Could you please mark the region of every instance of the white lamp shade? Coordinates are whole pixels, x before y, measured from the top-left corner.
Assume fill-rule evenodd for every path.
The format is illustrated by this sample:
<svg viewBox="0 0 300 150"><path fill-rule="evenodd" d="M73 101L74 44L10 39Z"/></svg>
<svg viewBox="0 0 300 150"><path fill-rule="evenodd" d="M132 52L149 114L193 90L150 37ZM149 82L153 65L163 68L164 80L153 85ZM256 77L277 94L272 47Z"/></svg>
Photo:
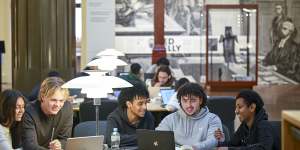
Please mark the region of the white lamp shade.
<svg viewBox="0 0 300 150"><path fill-rule="evenodd" d="M81 77L75 78L65 83L62 87L65 88L77 88L82 89L82 88L107 89L119 88L132 87L132 84L120 78L112 76L85 76Z"/></svg>
<svg viewBox="0 0 300 150"><path fill-rule="evenodd" d="M86 93L87 98L106 98L108 93L102 92L97 91L99 92L90 92L90 91Z"/></svg>
<svg viewBox="0 0 300 150"><path fill-rule="evenodd" d="M87 73L92 76L104 76L107 72L100 71L102 72L98 71L88 71L84 73Z"/></svg>
<svg viewBox="0 0 300 150"><path fill-rule="evenodd" d="M127 64L126 62L120 59L112 57L103 57L99 58L89 62L87 65L88 66L98 66L98 69L102 70L106 70L110 71L113 70L117 68L117 66L126 66Z"/></svg>
<svg viewBox="0 0 300 150"><path fill-rule="evenodd" d="M97 93L95 94L99 93L101 95L103 93L107 94L108 93L113 93L113 89L105 88L107 87L102 87L100 88L83 88L81 89L81 93L87 94L92 93Z"/></svg>
<svg viewBox="0 0 300 150"><path fill-rule="evenodd" d="M102 51L97 54L96 56L124 56L126 55L122 52L114 49L106 49Z"/></svg>

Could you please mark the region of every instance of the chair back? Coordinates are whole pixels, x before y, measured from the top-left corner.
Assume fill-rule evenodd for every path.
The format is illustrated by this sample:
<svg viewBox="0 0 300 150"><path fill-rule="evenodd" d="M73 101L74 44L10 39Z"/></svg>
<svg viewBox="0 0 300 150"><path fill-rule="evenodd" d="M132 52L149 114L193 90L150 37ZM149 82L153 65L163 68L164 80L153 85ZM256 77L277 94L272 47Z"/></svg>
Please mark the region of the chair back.
<svg viewBox="0 0 300 150"><path fill-rule="evenodd" d="M229 131L229 134L231 138L234 132L234 128L235 112L235 98L231 96L210 96L207 101L207 105L209 109L210 112L215 114L219 116L223 124L225 124Z"/></svg>
<svg viewBox="0 0 300 150"><path fill-rule="evenodd" d="M96 136L96 121L85 121L87 122L82 122L78 124L74 127L73 133L73 137L79 137L92 136ZM100 135L104 135L106 138L106 131L107 125L107 121L99 121L100 127L99 126L100 134Z"/></svg>
<svg viewBox="0 0 300 150"><path fill-rule="evenodd" d="M269 122L271 125L273 129L274 144L276 144L273 146L279 149L281 148L281 121L269 121Z"/></svg>
<svg viewBox="0 0 300 150"><path fill-rule="evenodd" d="M80 122L91 121L95 121L96 117L95 111L95 107L93 104L93 100L89 99L86 99L86 101L80 104L79 115ZM107 120L107 116L118 106L118 101L112 100L105 99L107 100L101 100L101 104L99 107L99 120Z"/></svg>

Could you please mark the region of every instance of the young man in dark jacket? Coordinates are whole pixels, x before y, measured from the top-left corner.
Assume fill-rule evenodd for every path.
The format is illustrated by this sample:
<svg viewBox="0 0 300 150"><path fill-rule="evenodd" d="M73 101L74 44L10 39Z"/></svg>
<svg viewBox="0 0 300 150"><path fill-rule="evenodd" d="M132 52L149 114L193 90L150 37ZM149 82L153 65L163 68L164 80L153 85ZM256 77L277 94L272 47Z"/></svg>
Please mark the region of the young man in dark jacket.
<svg viewBox="0 0 300 150"><path fill-rule="evenodd" d="M73 113L72 106L70 102L66 101L69 95L67 90L60 87L65 83L61 78L55 77L48 77L42 82L41 87L39 94L39 100L34 101L29 104L26 108L23 118L22 125L22 141L24 150L59 150L64 149L67 138L71 137L72 128L73 122Z"/></svg>
<svg viewBox="0 0 300 150"><path fill-rule="evenodd" d="M140 85L136 85L133 87L122 89L122 90L118 98L119 104L118 108L117 108L108 116L107 123L107 132L106 141L109 146L111 142L110 136L114 128L118 128L118 132L120 133L120 147L124 147L137 146L137 142L136 129L154 129L154 119L151 113L146 110L146 105L149 101L149 94L147 90L144 86Z"/></svg>
<svg viewBox="0 0 300 150"><path fill-rule="evenodd" d="M251 150L253 149L258 150L280 150L280 142L279 135L276 135L271 125L268 121L268 117L264 108L263 107L264 104L261 98L255 91L251 90L243 90L236 96L236 109L235 111L239 119L242 123L238 129L234 134L233 138L229 141L221 142L217 145L220 146L231 147L228 149ZM215 137L220 141L224 139L223 133L218 129L215 133Z"/></svg>

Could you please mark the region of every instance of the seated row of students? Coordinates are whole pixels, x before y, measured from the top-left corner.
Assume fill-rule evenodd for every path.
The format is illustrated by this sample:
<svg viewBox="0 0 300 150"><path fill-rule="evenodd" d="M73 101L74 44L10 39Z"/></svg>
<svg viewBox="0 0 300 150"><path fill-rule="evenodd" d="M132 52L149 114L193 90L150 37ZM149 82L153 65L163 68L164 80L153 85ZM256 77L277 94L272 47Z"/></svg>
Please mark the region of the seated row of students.
<svg viewBox="0 0 300 150"><path fill-rule="evenodd" d="M251 90L241 91L238 95L236 101L236 113L239 117L242 123L237 131L231 141L224 140L221 121L217 115L210 113L206 105L206 95L202 87L195 83L186 83L178 91L177 96L180 107L179 110L171 114L162 120L156 130L164 130L173 131L175 136L175 143L182 145L191 145L195 149L209 149L218 146L227 146L242 147L246 149L279 149L279 142L267 120L267 116L263 107L263 102L257 93ZM46 149L57 150L64 149L67 138L71 137L73 118L73 113L71 104L67 101L68 95L68 90L61 87L65 82L61 78L53 77L47 78L42 82L38 101L30 102L26 108L22 120L21 134L21 139L14 139L19 136L8 136L8 129L14 130L10 133L18 133L16 129L12 129L15 122L19 121L24 111L25 99L20 93L13 96L1 96L0 103L0 113L1 129L6 133L0 133L0 144L1 146L12 147L16 148L21 147L25 150L40 149ZM147 111L146 104L149 100L149 94L147 90L144 86L134 86L134 87L123 89L119 97L119 106L108 118L107 135L111 133L113 128L118 128L121 135L121 146L137 146L136 129L154 129L154 119L150 112ZM110 137L107 136L107 141L110 145ZM3 92L2 95L8 95Z"/></svg>
<svg viewBox="0 0 300 150"><path fill-rule="evenodd" d="M267 119L268 119L265 111L263 107L263 102L260 96L255 92L251 90L244 90L239 93L236 98L236 113L242 123L230 142L224 139L224 134L222 131L222 124L220 119L217 115L210 113L206 105L207 97L202 87L195 83L186 83L178 90L177 97L180 107L177 111L165 117L155 130L159 130L174 131L175 143L181 145L191 145L195 150L200 149L211 149L218 146L237 147L244 149L264 149L268 150L275 149L280 149L279 143L280 141L278 136L274 135L274 131ZM133 87L122 90L119 99L120 105L108 118L107 135L111 133L113 128L118 128L121 135L121 147L126 146L137 146L136 129L154 129L154 121L152 115L147 111L146 106L149 97L146 89L139 87ZM110 146L110 137L107 136L107 141Z"/></svg>

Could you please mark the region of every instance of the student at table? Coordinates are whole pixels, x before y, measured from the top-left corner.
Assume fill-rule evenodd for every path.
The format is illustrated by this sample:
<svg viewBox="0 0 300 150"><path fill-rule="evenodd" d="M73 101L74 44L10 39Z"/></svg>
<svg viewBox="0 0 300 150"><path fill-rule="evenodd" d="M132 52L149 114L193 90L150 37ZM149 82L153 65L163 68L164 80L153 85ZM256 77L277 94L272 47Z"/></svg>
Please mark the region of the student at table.
<svg viewBox="0 0 300 150"><path fill-rule="evenodd" d="M131 64L130 69L130 71L128 75L121 76L121 78L131 83L132 84L140 84L146 86L145 82L142 80L144 80L143 77L143 70L140 64L136 63L132 63L134 64Z"/></svg>
<svg viewBox="0 0 300 150"><path fill-rule="evenodd" d="M178 80L175 84L175 92L171 97L167 105L166 104L166 108L170 111L175 111L181 108L180 107L177 97L177 94L180 87L181 87L185 84L189 83L189 80L186 78L182 78Z"/></svg>
<svg viewBox="0 0 300 150"><path fill-rule="evenodd" d="M0 149L3 150L7 150L16 149L21 147L20 128L20 122L24 113L25 102L25 98L19 91L13 90L4 90L0 95Z"/></svg>
<svg viewBox="0 0 300 150"><path fill-rule="evenodd" d="M215 133L216 138L220 141L218 144L219 147L230 147L238 149L243 149L248 150L252 149L259 150L280 150L280 142L279 135L276 135L271 125L268 121L268 117L264 108L263 109L264 103L258 93L252 90L241 90L236 97L236 107L235 111L239 119L242 123L234 134L233 138L230 139L230 141L224 141L224 135L221 130L216 130ZM223 148L226 149L228 148Z"/></svg>
<svg viewBox="0 0 300 150"><path fill-rule="evenodd" d="M167 66L160 66L154 76L152 80L151 79L151 83L148 83L148 86L155 87L170 87L174 86L175 80L175 79L172 75L170 68Z"/></svg>
<svg viewBox="0 0 300 150"><path fill-rule="evenodd" d="M71 137L73 122L73 112L71 102L67 101L69 94L68 90L61 87L64 83L62 79L58 77L48 77L42 82L39 94L39 99L28 104L26 108L22 123L22 134L23 150L59 150L64 149L67 138Z"/></svg>
<svg viewBox="0 0 300 150"><path fill-rule="evenodd" d="M149 101L149 94L145 86L141 85L135 85L134 87L126 88L122 89L120 94L118 98L119 106L108 116L107 121L107 133L106 140L108 145L110 146L111 142L110 136L114 128L118 128L118 132L120 133L120 147L137 146L137 140L136 129L154 129L154 119L151 113L147 111L146 105Z"/></svg>
<svg viewBox="0 0 300 150"><path fill-rule="evenodd" d="M165 117L156 129L156 130L169 131L174 131L175 143L179 145L188 145L192 146L196 150L207 149L211 149L217 146L217 141L214 135L214 131L218 129L218 128L222 129L222 124L220 119L216 114L210 113L206 105L207 97L203 89L199 84L193 83L187 83L181 87L178 91L177 96L180 106L179 110Z"/></svg>

